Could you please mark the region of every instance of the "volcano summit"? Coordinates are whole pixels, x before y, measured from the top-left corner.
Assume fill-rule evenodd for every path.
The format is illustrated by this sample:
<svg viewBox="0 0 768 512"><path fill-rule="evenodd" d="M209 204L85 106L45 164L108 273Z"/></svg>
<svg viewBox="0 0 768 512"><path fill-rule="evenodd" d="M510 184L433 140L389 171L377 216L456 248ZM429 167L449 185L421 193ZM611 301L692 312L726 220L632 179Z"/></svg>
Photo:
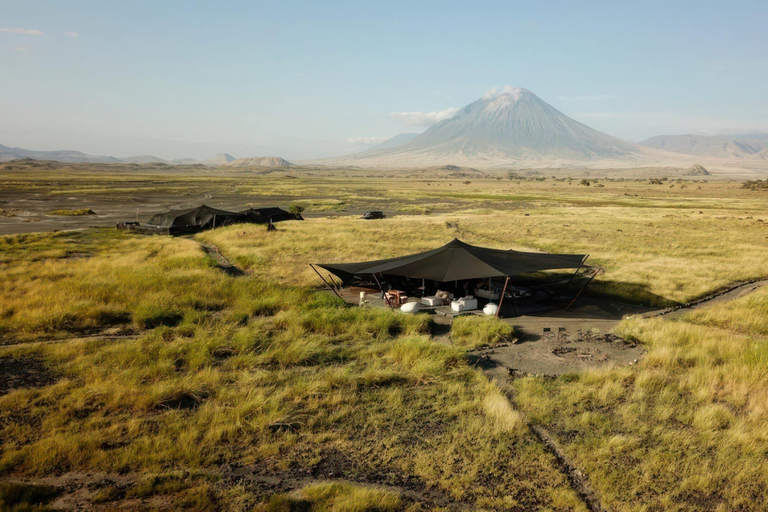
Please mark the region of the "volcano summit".
<svg viewBox="0 0 768 512"><path fill-rule="evenodd" d="M413 139L400 145L374 149L354 155L332 159L337 163L365 166L405 166L451 164L460 164L477 166L516 165L547 165L560 166L572 163L590 163L601 162L611 165L618 163L638 163L643 160L644 150L630 143L595 130L568 117L526 89L506 87L500 91L492 89L481 98L458 111L454 117L441 121Z"/></svg>

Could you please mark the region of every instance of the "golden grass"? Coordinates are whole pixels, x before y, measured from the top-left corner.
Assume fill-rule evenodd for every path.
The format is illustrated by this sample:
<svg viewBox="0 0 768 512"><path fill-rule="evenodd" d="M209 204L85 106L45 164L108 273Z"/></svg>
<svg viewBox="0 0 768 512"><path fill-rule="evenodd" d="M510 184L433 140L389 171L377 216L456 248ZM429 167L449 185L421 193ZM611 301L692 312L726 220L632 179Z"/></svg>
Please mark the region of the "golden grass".
<svg viewBox="0 0 768 512"><path fill-rule="evenodd" d="M241 225L204 233L197 236L215 244L229 257L258 277L286 284L315 285L320 281L308 266L308 262L344 262L383 258L432 249L457 237L467 242L490 247L591 254L590 262L606 268L593 284L595 291L631 301L660 306L687 301L734 282L768 275L768 246L765 242L765 224L731 214L703 213L686 209L646 209L610 207L552 208L541 207L526 213L514 211L484 215L471 214L435 215L422 217L400 216L373 222L353 218L315 219L280 223L279 232L267 233L262 227Z"/></svg>
<svg viewBox="0 0 768 512"><path fill-rule="evenodd" d="M95 211L94 213L93 210L85 208L87 209L78 209L74 210L68 209L60 209L54 210L49 212L49 215L66 216L80 216L95 215Z"/></svg>
<svg viewBox="0 0 768 512"><path fill-rule="evenodd" d="M113 327L140 334L138 340L83 340L0 349L0 357L37 357L60 378L54 385L17 390L0 397L0 470L3 474L46 475L68 470L136 471L160 475L168 471L218 468L222 461L259 467L290 477L293 468L312 471L324 460L339 460L339 471L364 480L373 474L399 475L480 509L584 510L555 464L496 387L466 362L466 349L508 338L510 332L490 319L458 320L448 347L429 338L429 319L390 311L346 308L330 295L313 291L319 280L306 263L373 259L433 248L457 236L471 243L496 247L586 253L607 271L594 282L594 291L648 304L668 304L692 299L732 282L768 276L767 213L762 195L727 183L705 183L685 188L599 180L602 187L581 187L562 181L369 179L311 176L300 179L237 176L210 185L349 210L373 203L424 212L452 208L455 212L367 222L350 217L281 222L276 233L265 233L263 226L233 226L198 235L248 270L250 277L229 278L189 239L145 238L103 230L0 238L0 337L7 342L76 336ZM517 403L525 415L549 428L610 510L765 510L768 481L768 347L765 342L765 291L696 311L679 321L626 319L620 334L640 341L648 351L638 365L565 375L553 380L528 376L513 383ZM189 508L293 506L297 501L318 509L364 510L373 500L395 509L409 505L400 494L366 486L324 483L266 501L242 488L227 489L164 478L138 483L132 493L183 492ZM82 193L98 195L110 185L85 174L73 180ZM50 190L43 177L3 182L6 190L34 186ZM208 178L196 177L190 185L174 178L161 186L186 191ZM109 192L146 190L127 178Z"/></svg>
<svg viewBox="0 0 768 512"><path fill-rule="evenodd" d="M768 336L768 287L763 287L742 297L724 304L720 304L695 310L685 315L684 320L688 322L722 328L753 335Z"/></svg>
<svg viewBox="0 0 768 512"><path fill-rule="evenodd" d="M515 341L516 335L513 326L494 317L461 316L454 319L451 326L451 342L466 349L472 349L488 345L495 345L499 343Z"/></svg>
<svg viewBox="0 0 768 512"><path fill-rule="evenodd" d="M52 344L28 344L0 350L0 357L39 357L59 379L55 384L0 395L0 474L48 475L77 470L157 474L172 469L218 468L222 460L290 473L292 467L307 471L332 454L343 454L337 474L370 475L392 474L433 487L449 498L493 508L512 503L519 507L582 509L574 493L562 490L566 480L511 409L503 407L497 388L467 364L463 349L435 344L428 335L429 318L380 309L347 308L331 295L300 287L278 286L256 278L232 278L215 268L193 240L134 236L100 229L74 233L4 238L9 255L2 263L5 289L14 291L12 302L3 304L3 333L7 341L74 335L102 325L84 312L113 308L128 314L123 320L141 335L135 340L84 339ZM160 312L177 311L181 319L149 325L143 306ZM201 493L200 500L214 491L185 481L173 483L173 492ZM107 490L95 500L103 502L128 496ZM90 257L70 259L72 245ZM64 315L70 323L56 321Z"/></svg>
<svg viewBox="0 0 768 512"><path fill-rule="evenodd" d="M291 494L282 494L273 496L267 504L256 510L262 510L266 512L291 512L296 510L348 512L364 512L377 511L384 512L404 509L399 494L391 491L378 488L367 487L346 483L327 482L309 485Z"/></svg>
<svg viewBox="0 0 768 512"><path fill-rule="evenodd" d="M519 380L515 385L519 404L537 421L553 429L579 466L588 473L604 502L612 510L662 509L667 510L698 510L704 508L723 510L762 510L768 507L768 499L762 490L768 483L768 463L764 456L768 449L768 344L748 337L679 322L633 319L623 322L620 331L623 336L639 340L648 347L648 353L638 366L587 372L579 376L569 375L550 382L531 377Z"/></svg>

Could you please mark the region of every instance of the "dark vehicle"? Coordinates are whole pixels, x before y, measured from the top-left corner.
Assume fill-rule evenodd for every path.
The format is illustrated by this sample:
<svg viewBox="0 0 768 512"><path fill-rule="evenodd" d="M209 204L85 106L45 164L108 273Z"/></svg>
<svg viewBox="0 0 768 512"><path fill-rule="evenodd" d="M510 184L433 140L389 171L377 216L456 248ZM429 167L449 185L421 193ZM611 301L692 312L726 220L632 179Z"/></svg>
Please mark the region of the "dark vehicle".
<svg viewBox="0 0 768 512"><path fill-rule="evenodd" d="M366 220L383 219L387 216L381 211L369 211L371 212L366 212L361 218Z"/></svg>

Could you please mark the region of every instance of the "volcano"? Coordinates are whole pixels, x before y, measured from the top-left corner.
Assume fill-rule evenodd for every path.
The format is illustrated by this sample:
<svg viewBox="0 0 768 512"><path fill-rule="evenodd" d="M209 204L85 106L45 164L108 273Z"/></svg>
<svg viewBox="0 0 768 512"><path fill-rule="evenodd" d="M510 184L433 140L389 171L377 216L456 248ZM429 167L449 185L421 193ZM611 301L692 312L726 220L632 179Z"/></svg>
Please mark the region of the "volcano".
<svg viewBox="0 0 768 512"><path fill-rule="evenodd" d="M493 89L481 98L458 111L454 117L441 121L418 136L402 144L384 148L378 148L339 159L345 163L364 166L399 166L453 164L488 166L511 164L563 165L569 163L621 161L636 162L642 158L643 150L633 144L593 129L568 117L527 89L506 87L500 91Z"/></svg>

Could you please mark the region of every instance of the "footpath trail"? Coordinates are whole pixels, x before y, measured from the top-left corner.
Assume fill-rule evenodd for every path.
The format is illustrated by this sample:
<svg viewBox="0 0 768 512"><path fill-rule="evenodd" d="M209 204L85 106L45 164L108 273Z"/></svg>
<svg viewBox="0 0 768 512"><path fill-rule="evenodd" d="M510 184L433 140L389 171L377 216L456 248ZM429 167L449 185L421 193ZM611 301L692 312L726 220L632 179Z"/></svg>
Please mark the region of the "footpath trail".
<svg viewBox="0 0 768 512"><path fill-rule="evenodd" d="M217 262L218 268L227 274L232 277L240 277L246 275L245 271L239 267L231 263L220 251L217 246L206 242L199 242L200 246L205 253L215 261Z"/></svg>

